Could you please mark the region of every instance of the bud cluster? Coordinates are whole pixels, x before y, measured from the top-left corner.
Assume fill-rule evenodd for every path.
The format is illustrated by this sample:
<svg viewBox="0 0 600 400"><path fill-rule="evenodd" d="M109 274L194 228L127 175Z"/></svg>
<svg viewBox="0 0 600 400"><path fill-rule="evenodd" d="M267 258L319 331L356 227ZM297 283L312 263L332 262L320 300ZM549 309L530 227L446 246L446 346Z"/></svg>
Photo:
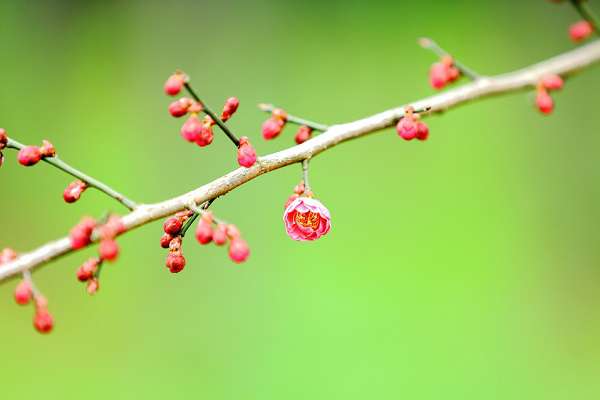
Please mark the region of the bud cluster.
<svg viewBox="0 0 600 400"><path fill-rule="evenodd" d="M168 108L170 114L174 117L178 118L189 114L189 116L182 126L180 132L184 140L202 147L210 145L213 141L214 137L213 128L217 123L210 114L210 111L206 109L206 105L198 101L185 97L183 97L172 102ZM237 144L238 150L238 161L239 165L247 168L253 165L256 161L256 154L247 137L242 137ZM178 95L185 86L189 82L189 78L183 72L177 72L169 77L164 87L165 93L172 96ZM225 103L221 115L221 120L223 123L229 120L235 113L239 106L239 100L235 97L229 97ZM203 112L208 113L201 120L199 115ZM188 86L188 91L192 90Z"/></svg>
<svg viewBox="0 0 600 400"><path fill-rule="evenodd" d="M429 128L424 122L420 121L420 115L414 112L413 107L406 107L404 116L397 122L396 129L399 136L408 141L415 139L422 141L426 140L429 135Z"/></svg>
<svg viewBox="0 0 600 400"><path fill-rule="evenodd" d="M548 92L555 90L561 90L563 86L563 79L558 75L547 75L541 79L537 86L537 92L535 102L537 107L540 112L547 115L553 112L554 107L554 103L553 99Z"/></svg>
<svg viewBox="0 0 600 400"><path fill-rule="evenodd" d="M36 330L41 333L49 333L52 329L54 324L52 315L48 312L47 305L47 300L34 287L29 276L24 274L24 278L17 285L14 292L14 296L15 302L19 305L26 305L34 301L35 311L33 323ZM0 253L0 269L4 263L5 264L17 258L17 254L12 248L5 248Z"/></svg>
<svg viewBox="0 0 600 400"><path fill-rule="evenodd" d="M450 83L458 79L460 75L460 71L454 64L453 58L450 56L443 56L440 61L433 64L430 69L429 74L429 78L431 86L435 89L441 89Z"/></svg>

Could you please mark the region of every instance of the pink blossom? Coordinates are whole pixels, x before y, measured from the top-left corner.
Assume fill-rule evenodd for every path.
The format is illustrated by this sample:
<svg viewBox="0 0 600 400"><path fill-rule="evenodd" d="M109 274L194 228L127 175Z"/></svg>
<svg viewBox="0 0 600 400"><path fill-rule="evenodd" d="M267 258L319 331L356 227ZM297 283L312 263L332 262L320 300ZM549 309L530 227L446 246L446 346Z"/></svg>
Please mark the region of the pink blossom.
<svg viewBox="0 0 600 400"><path fill-rule="evenodd" d="M283 217L287 233L292 239L302 241L310 241L315 240L328 233L331 227L330 216L329 210L318 200L306 197L299 197L289 204L284 213Z"/></svg>

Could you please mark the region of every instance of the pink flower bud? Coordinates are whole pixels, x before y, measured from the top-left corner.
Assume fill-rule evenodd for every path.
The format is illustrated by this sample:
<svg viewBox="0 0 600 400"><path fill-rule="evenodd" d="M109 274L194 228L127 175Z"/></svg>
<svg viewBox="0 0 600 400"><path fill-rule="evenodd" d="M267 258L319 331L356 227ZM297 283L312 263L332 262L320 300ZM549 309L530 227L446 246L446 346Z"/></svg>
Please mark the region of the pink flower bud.
<svg viewBox="0 0 600 400"><path fill-rule="evenodd" d="M429 129L427 125L423 122L419 121L416 123L417 127L416 138L419 140L423 141L427 139L429 135Z"/></svg>
<svg viewBox="0 0 600 400"><path fill-rule="evenodd" d="M194 101L192 101L192 103L189 108L188 111L188 112L198 114L202 112L204 108L202 104L198 102Z"/></svg>
<svg viewBox="0 0 600 400"><path fill-rule="evenodd" d="M40 152L43 158L44 157L55 157L56 155L56 151L54 145L50 142L46 140L43 140L43 144L40 148Z"/></svg>
<svg viewBox="0 0 600 400"><path fill-rule="evenodd" d="M4 248L0 253L0 265L7 263L17 258L17 254L13 249L9 248Z"/></svg>
<svg viewBox="0 0 600 400"><path fill-rule="evenodd" d="M200 221L197 226L195 233L196 238L199 243L203 245L207 244L211 242L213 238L213 233L211 223L203 218Z"/></svg>
<svg viewBox="0 0 600 400"><path fill-rule="evenodd" d="M87 281L93 277L97 271L99 264L100 260L96 258L90 258L83 263L77 270L77 276L78 280L82 282Z"/></svg>
<svg viewBox="0 0 600 400"><path fill-rule="evenodd" d="M18 161L21 165L26 166L32 166L38 163L42 159L42 154L39 147L35 146L26 146L19 151L18 156Z"/></svg>
<svg viewBox="0 0 600 400"><path fill-rule="evenodd" d="M116 260L119 254L119 247L115 240L109 239L104 239L100 241L99 250L100 260L105 260L111 262Z"/></svg>
<svg viewBox="0 0 600 400"><path fill-rule="evenodd" d="M83 192L87 187L86 183L79 180L70 183L64 191L63 194L63 199L68 203L72 203L78 200Z"/></svg>
<svg viewBox="0 0 600 400"><path fill-rule="evenodd" d="M245 261L248 257L250 253L250 250L247 244L242 238L236 238L231 241L229 248L229 256L231 260L237 263L241 263Z"/></svg>
<svg viewBox="0 0 600 400"><path fill-rule="evenodd" d="M448 67L443 63L439 62L433 64L430 70L429 74L430 82L431 86L435 89L440 89L444 87L448 81Z"/></svg>
<svg viewBox="0 0 600 400"><path fill-rule="evenodd" d="M198 138L203 128L203 126L196 114L192 114L186 121L183 125L181 129L181 134L184 139L189 142L195 142Z"/></svg>
<svg viewBox="0 0 600 400"><path fill-rule="evenodd" d="M212 128L212 120L206 120L202 123L202 127L199 134L196 138L195 142L198 146L203 147L211 144L213 140L214 136Z"/></svg>
<svg viewBox="0 0 600 400"><path fill-rule="evenodd" d="M185 82L185 77L182 73L177 73L170 76L166 82L164 86L164 90L166 94L173 96L177 95L182 89Z"/></svg>
<svg viewBox="0 0 600 400"><path fill-rule="evenodd" d="M88 293L88 294L93 295L99 290L99 282L97 278L92 278L88 281L86 289Z"/></svg>
<svg viewBox="0 0 600 400"><path fill-rule="evenodd" d="M255 150L249 142L247 137L244 136L240 138L237 156L238 163L239 165L248 168L255 164L257 158Z"/></svg>
<svg viewBox="0 0 600 400"><path fill-rule="evenodd" d="M91 236L94 229L96 225L96 223L93 219L88 217L84 217L81 222L71 229L70 234L71 247L74 249L79 249L84 247L91 242Z"/></svg>
<svg viewBox="0 0 600 400"><path fill-rule="evenodd" d="M37 309L34 319L34 326L37 331L44 334L50 332L53 328L54 323L52 316L45 308Z"/></svg>
<svg viewBox="0 0 600 400"><path fill-rule="evenodd" d="M181 219L175 217L171 217L166 220L163 225L163 229L165 233L170 235L173 236L177 236L181 230L183 224L182 223Z"/></svg>
<svg viewBox="0 0 600 400"><path fill-rule="evenodd" d="M166 265L169 269L171 273L178 273L183 270L186 264L186 261L182 254L176 253L169 253L166 260Z"/></svg>
<svg viewBox="0 0 600 400"><path fill-rule="evenodd" d="M168 110L170 114L174 117L178 118L186 115L189 109L192 104L192 100L188 98L184 97L174 101L169 105Z"/></svg>
<svg viewBox="0 0 600 400"><path fill-rule="evenodd" d="M160 240L160 245L161 247L166 249L169 248L171 240L174 239L172 238L174 237L167 233L163 234Z"/></svg>
<svg viewBox="0 0 600 400"><path fill-rule="evenodd" d="M540 112L544 114L549 114L553 111L554 103L552 97L544 90L539 90L536 99L536 104Z"/></svg>
<svg viewBox="0 0 600 400"><path fill-rule="evenodd" d="M322 203L315 199L304 197L299 197L288 206L285 211L283 217L287 233L292 239L300 241L310 241L315 240L328 233L331 228L331 219L329 211Z"/></svg>
<svg viewBox="0 0 600 400"><path fill-rule="evenodd" d="M227 241L227 226L223 224L219 224L213 232L213 234L212 238L215 244L219 246L224 245Z"/></svg>
<svg viewBox="0 0 600 400"><path fill-rule="evenodd" d="M221 120L224 122L228 120L235 113L239 106L239 100L235 97L231 97L226 100L221 117Z"/></svg>
<svg viewBox="0 0 600 400"><path fill-rule="evenodd" d="M558 75L547 75L542 78L541 81L542 86L548 90L557 90L562 89L564 83L562 78Z"/></svg>
<svg viewBox="0 0 600 400"><path fill-rule="evenodd" d="M15 289L14 296L16 303L20 305L25 305L29 303L32 297L32 289L30 284L26 280L22 280Z"/></svg>
<svg viewBox="0 0 600 400"><path fill-rule="evenodd" d="M295 143L300 144L306 141L311 137L313 130L309 127L305 125L301 125L303 126L300 126L295 136Z"/></svg>
<svg viewBox="0 0 600 400"><path fill-rule="evenodd" d="M406 140L410 140L414 139L417 135L417 125L412 115L407 115L399 120L396 126L396 129L399 136Z"/></svg>
<svg viewBox="0 0 600 400"><path fill-rule="evenodd" d="M8 137L5 129L4 128L0 128L0 150L2 150L7 146L8 142Z"/></svg>
<svg viewBox="0 0 600 400"><path fill-rule="evenodd" d="M572 41L577 42L582 41L591 35L593 31L593 27L587 20L583 20L575 23L570 26L569 30L569 34Z"/></svg>
<svg viewBox="0 0 600 400"><path fill-rule="evenodd" d="M265 140L269 140L273 139L279 135L282 131L285 125L285 120L280 119L272 117L263 123L262 128L262 135Z"/></svg>
<svg viewBox="0 0 600 400"><path fill-rule="evenodd" d="M305 187L304 181L302 181L297 185L295 186L293 192L299 195L300 195L304 193L306 188Z"/></svg>

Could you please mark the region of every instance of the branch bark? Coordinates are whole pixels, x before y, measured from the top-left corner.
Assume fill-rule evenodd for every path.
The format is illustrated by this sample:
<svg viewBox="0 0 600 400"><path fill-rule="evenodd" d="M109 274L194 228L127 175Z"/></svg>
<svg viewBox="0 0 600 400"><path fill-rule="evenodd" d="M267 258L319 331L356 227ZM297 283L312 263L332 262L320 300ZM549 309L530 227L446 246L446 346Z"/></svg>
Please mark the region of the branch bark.
<svg viewBox="0 0 600 400"><path fill-rule="evenodd" d="M197 205L221 196L261 175L315 156L343 142L363 136L390 127L404 115L404 106L392 109L352 122L330 126L325 132L299 145L259 158L256 164L250 168L238 168L215 180L182 195L154 204L142 204L121 219L128 231L173 214L189 207L192 203ZM593 42L544 61L513 72L491 77L483 77L471 83L409 104L416 109L430 108L432 112L440 112L461 104L481 98L535 87L541 78L548 74L570 75L592 64L600 61L600 39ZM66 237L46 244L0 267L0 281L40 266L72 251L69 238Z"/></svg>

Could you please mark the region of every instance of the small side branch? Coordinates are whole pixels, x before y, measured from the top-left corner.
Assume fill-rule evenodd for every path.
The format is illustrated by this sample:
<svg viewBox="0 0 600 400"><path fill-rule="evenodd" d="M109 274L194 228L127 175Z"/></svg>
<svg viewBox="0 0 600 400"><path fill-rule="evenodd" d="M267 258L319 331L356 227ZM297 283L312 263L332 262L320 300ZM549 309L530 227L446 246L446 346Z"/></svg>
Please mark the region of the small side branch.
<svg viewBox="0 0 600 400"><path fill-rule="evenodd" d="M76 169L59 158L55 156L56 157L46 157L42 158L43 161L76 178L87 184L89 187L93 187L97 189L121 203L130 210L134 210L139 205L124 195L118 192L106 184ZM19 150L27 146L9 137L7 145L8 148Z"/></svg>

